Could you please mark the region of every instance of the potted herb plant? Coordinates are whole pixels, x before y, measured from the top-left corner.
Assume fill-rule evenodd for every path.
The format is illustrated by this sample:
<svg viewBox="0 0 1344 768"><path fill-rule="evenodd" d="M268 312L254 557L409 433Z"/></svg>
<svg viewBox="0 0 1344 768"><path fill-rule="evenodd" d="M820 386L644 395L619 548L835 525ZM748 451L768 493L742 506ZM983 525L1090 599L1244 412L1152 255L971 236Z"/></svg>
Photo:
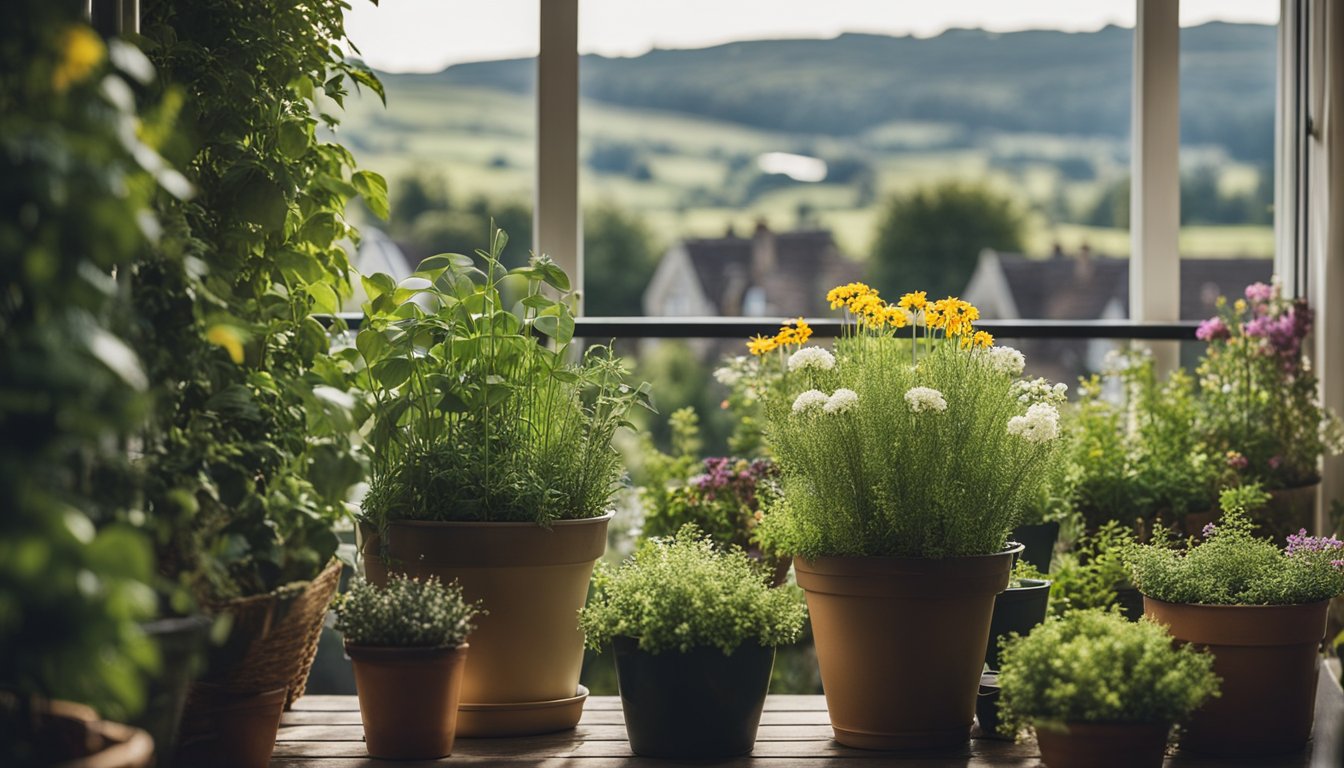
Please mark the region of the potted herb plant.
<svg viewBox="0 0 1344 768"><path fill-rule="evenodd" d="M1000 676L1000 731L1013 736L1030 726L1035 732L1043 762L1050 768L1137 768L1162 766L1169 730L1219 691L1212 657L1187 645L1176 645L1160 625L1148 621L1130 622L1115 613L1093 609L1073 612L1063 618L1052 618L1025 636L1015 636L1005 645Z"/></svg>
<svg viewBox="0 0 1344 768"><path fill-rule="evenodd" d="M473 636L474 650L465 667L459 732L471 736L537 733L574 727L586 693L578 686L584 639L573 618L586 599L593 563L604 552L610 501L621 473L620 460L610 441L632 407L649 404L647 385L627 386L625 367L608 347L593 347L577 362L571 361L574 325L568 277L548 258L537 257L528 265L507 271L499 261L508 237L498 229L491 233L490 248L477 256L445 255L428 258L410 280L397 287L385 274L365 278L365 321L355 341L371 413L366 439L372 458L370 486L360 511L361 548L368 580L383 585L391 571L458 581L468 599L490 606Z"/></svg>
<svg viewBox="0 0 1344 768"><path fill-rule="evenodd" d="M618 569L599 566L592 598L579 617L589 646L597 651L612 647L631 749L638 755L677 758L705 758L741 755L751 752L769 684L776 646L797 641L805 619L805 607L795 588L774 588L740 548L720 549L690 524L671 538L646 540Z"/></svg>
<svg viewBox="0 0 1344 768"><path fill-rule="evenodd" d="M1246 510L1264 501L1265 494L1255 484L1224 490L1219 501L1224 515L1218 523L1207 526L1203 538L1183 550L1161 535L1150 545L1133 547L1126 557L1135 583L1144 596L1145 616L1167 626L1175 639L1209 648L1216 658L1214 669L1223 679L1223 697L1200 710L1188 722L1182 748L1210 754L1265 755L1299 750L1311 734L1319 662L1319 646L1326 633L1328 601L1344 592L1344 543L1334 538L1312 538L1303 531L1288 538L1286 548L1256 536Z"/></svg>
<svg viewBox="0 0 1344 768"><path fill-rule="evenodd" d="M1255 514L1261 532L1279 538L1302 528L1313 529L1319 458L1344 451L1344 423L1320 402L1316 378L1303 351L1303 341L1312 329L1313 313L1305 300L1285 298L1277 281L1247 285L1243 297L1231 302L1220 296L1217 316L1201 323L1196 336L1208 343L1197 370L1200 387L1198 432L1214 454L1223 457L1241 483L1256 482L1272 495L1266 510Z"/></svg>
<svg viewBox="0 0 1344 768"><path fill-rule="evenodd" d="M798 583L806 591L824 689L837 741L853 747L916 750L964 743L969 734L996 595L1007 587L1014 554L1022 548L1006 544L1023 508L1047 480L1056 452L1060 414L1051 402L1021 402L1019 381L1025 362L1018 350L993 346L990 335L973 327L978 311L954 297L930 303L920 292L889 305L867 286L854 284L834 289L828 298L851 318L833 354L810 348L778 353L787 371L783 386L766 400L767 438L781 468L783 499L764 519L762 535L779 550L794 553Z"/></svg>
<svg viewBox="0 0 1344 768"><path fill-rule="evenodd" d="M357 578L336 604L336 629L344 636L346 652L353 664L367 749L371 757L383 759L431 759L450 755L454 741L462 676L468 649L466 641L479 606L467 603L458 584L444 585L434 576L422 580L392 574L383 588Z"/></svg>

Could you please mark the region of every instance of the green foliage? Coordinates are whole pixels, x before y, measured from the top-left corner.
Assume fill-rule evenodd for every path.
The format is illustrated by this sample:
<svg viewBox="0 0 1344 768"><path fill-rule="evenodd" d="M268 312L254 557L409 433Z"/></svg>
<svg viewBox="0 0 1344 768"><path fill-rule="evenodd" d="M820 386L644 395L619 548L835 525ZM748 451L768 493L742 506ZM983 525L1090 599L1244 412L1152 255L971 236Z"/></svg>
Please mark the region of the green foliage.
<svg viewBox="0 0 1344 768"><path fill-rule="evenodd" d="M1162 381L1157 374L1151 356L1137 351L1108 357L1106 379L1095 375L1080 382L1080 397L1073 414L1074 436L1069 446L1071 463L1078 469L1074 502L1090 528L1097 528L1111 520L1151 523L1160 517L1168 522L1182 519L1187 513L1208 511L1227 469L1225 463L1211 452L1192 425L1197 421L1201 405L1194 379L1181 368ZM1123 391L1119 404L1106 398L1103 383L1109 379Z"/></svg>
<svg viewBox="0 0 1344 768"><path fill-rule="evenodd" d="M16 697L0 707L0 764L29 765L34 760L25 712L35 698L63 698L92 704L104 715L119 719L139 711L144 701L144 679L156 665L156 655L137 623L154 616L153 557L145 538L117 519L130 511L126 442L144 420L147 377L142 363L127 343L122 319L128 296L114 275L131 267L146 249L158 223L147 205L161 183L182 194L186 186L146 139L126 127L141 124L147 135L163 129L144 91L154 72L135 48L117 39L105 44L84 22L80 2L28 0L7 5L0 40L0 269L6 277L0 297L0 602L0 689Z"/></svg>
<svg viewBox="0 0 1344 768"><path fill-rule="evenodd" d="M359 196L374 213L387 212L386 184L379 175L357 169L348 150L318 138L318 129L334 127L350 81L379 93L382 87L360 64L346 58L342 4L210 0L185 8L171 0L153 0L142 4L143 46L166 80L183 93L183 130L170 145L199 193L189 203L160 202L167 229L159 250L131 274L137 312L137 347L143 351L158 398L151 429L143 438L148 524L155 534L164 573L205 604L265 591L316 575L337 549L332 523L345 515L346 494L363 472L349 441L353 400L345 390L349 365L328 355L330 336L312 315L334 313L348 287L348 261L341 242L357 236L343 216L347 202Z"/></svg>
<svg viewBox="0 0 1344 768"><path fill-rule="evenodd" d="M748 641L769 647L797 642L807 614L800 591L795 587L770 588L767 578L740 549L720 550L692 525L687 525L674 538L646 540L631 559L614 569L602 563L598 567L589 604L579 613L588 648L601 651L615 636L638 638L640 648L651 653L686 652L697 647L715 646L727 654Z"/></svg>
<svg viewBox="0 0 1344 768"><path fill-rule="evenodd" d="M833 369L789 374L782 392L772 392L766 401L767 437L782 471L784 500L764 518L761 535L775 550L806 556L894 556L936 558L990 554L1000 551L1029 500L1037 496L1056 458L1057 411L1045 402L1025 408L1014 386L1022 370L1021 354L1004 347L981 350L958 350L956 342L938 343L913 366L909 341L863 335L841 341ZM942 402L942 408L920 405L919 393ZM1031 436L1013 433L1029 424L1039 427Z"/></svg>
<svg viewBox="0 0 1344 768"><path fill-rule="evenodd" d="M879 290L898 292L912 286L925 287L931 296L955 295L965 289L982 250L986 248L1014 252L1022 251L1025 228L1025 218L1011 200L987 188L949 182L893 197L887 202L872 252L873 280Z"/></svg>
<svg viewBox="0 0 1344 768"><path fill-rule="evenodd" d="M1308 537L1305 532L1288 537L1288 546L1282 550L1270 540L1255 537L1248 511L1269 498L1255 485L1224 491L1220 498L1223 514L1219 522L1206 526L1203 539L1179 550L1164 531L1159 531L1150 545L1131 547L1124 556L1136 586L1147 596L1172 603L1220 605L1297 605L1331 599L1344 592L1344 544L1337 539Z"/></svg>
<svg viewBox="0 0 1344 768"><path fill-rule="evenodd" d="M1064 618L1052 617L1023 638L1013 633L1005 643L999 680L1002 690L999 706L1002 733L1015 736L1024 727L1059 728L1070 722L1124 722L1173 723L1190 714L1209 697L1219 695L1220 680L1213 672L1213 656L1187 645L1176 648L1163 626L1148 621L1130 622L1117 613L1091 610L1075 612Z"/></svg>
<svg viewBox="0 0 1344 768"><path fill-rule="evenodd" d="M383 588L359 578L352 582L347 592L335 602L336 630L342 634L347 644L361 646L423 647L456 647L462 645L475 627L472 621L481 611L479 604L467 603L457 581L444 586L434 575L424 580L393 574Z"/></svg>
<svg viewBox="0 0 1344 768"><path fill-rule="evenodd" d="M584 210L584 314L595 316L636 316L644 314L643 296L661 255L655 248L652 234L642 218L610 202Z"/></svg>
<svg viewBox="0 0 1344 768"><path fill-rule="evenodd" d="M361 514L379 527L387 520L549 521L597 516L606 512L622 467L610 440L635 405L649 406L648 385L627 386L625 366L605 347L592 347L578 364L567 362L575 327L568 276L546 256L536 257L528 266L506 270L499 261L508 237L496 228L488 251L477 251L480 267L468 256L448 253L425 260L413 278L398 286L383 273L362 278L369 301L364 307L366 320L346 358L360 366L359 380L373 408L365 442L373 457L371 484ZM522 299L510 308L501 291L506 280L520 284Z"/></svg>
<svg viewBox="0 0 1344 768"><path fill-rule="evenodd" d="M1134 543L1134 537L1130 530L1115 521L1109 521L1094 532L1081 538L1073 551L1057 556L1057 566L1051 576L1050 610L1053 615L1062 616L1073 611L1096 608L1109 608L1117 603L1117 588L1129 585L1129 576L1124 559L1125 552Z"/></svg>

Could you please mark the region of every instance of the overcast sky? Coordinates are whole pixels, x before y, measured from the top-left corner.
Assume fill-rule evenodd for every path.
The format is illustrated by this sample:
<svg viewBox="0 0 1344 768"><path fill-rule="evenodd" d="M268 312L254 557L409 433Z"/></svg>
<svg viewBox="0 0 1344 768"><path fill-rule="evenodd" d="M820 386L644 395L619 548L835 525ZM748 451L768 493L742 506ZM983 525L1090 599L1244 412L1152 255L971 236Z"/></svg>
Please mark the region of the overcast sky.
<svg viewBox="0 0 1344 768"><path fill-rule="evenodd" d="M791 37L831 37L846 31L932 36L950 27L975 27L1004 32L1038 27L1090 32L1110 23L1133 26L1135 0L824 0L580 0L580 50L611 55L639 55L653 48L695 48L734 40ZM536 55L538 28L537 0L385 0L376 7L366 0L354 0L346 21L349 35L372 66L387 71L435 71L451 63ZM1276 23L1280 0L1182 0L1182 25L1197 25L1213 19Z"/></svg>

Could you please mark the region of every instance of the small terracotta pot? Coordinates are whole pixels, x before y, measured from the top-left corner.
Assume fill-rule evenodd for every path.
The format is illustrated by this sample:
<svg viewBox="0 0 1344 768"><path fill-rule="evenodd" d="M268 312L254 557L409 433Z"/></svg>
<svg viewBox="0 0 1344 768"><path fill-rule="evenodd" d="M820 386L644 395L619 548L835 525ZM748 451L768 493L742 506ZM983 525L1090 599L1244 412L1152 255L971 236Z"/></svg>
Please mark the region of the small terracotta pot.
<svg viewBox="0 0 1344 768"><path fill-rule="evenodd" d="M594 562L605 550L608 515L599 518L554 521L548 529L532 523L451 522L402 521L389 523L383 539L375 529L362 524L360 549L369 581L379 586L385 584L389 571L416 577L437 576L445 583L458 580L468 601L481 601L489 612L478 617L471 641L475 648L466 663L461 691L462 709L486 707L497 713L489 718L463 716L459 735L466 737L530 734L575 727L581 708L556 709L556 703L576 698L583 657L583 636L575 616L585 602ZM574 715L556 720L533 717L528 708Z"/></svg>
<svg viewBox="0 0 1344 768"><path fill-rule="evenodd" d="M353 664L367 751L371 757L396 760L433 759L450 755L454 744L461 687L468 647L465 643L456 647L420 648L345 645L345 649Z"/></svg>
<svg viewBox="0 0 1344 768"><path fill-rule="evenodd" d="M1019 545L994 555L941 559L858 557L824 557L814 560L794 559L798 583L806 592L823 687L836 740L847 746L868 749L913 750L954 746L968 741L982 671L995 597L1007 587L1013 558L1023 548Z"/></svg>
<svg viewBox="0 0 1344 768"><path fill-rule="evenodd" d="M1328 601L1299 605L1267 606L1177 605L1145 596L1145 615L1166 626L1175 639L1209 649L1214 655L1213 671L1222 678L1221 696L1209 700L1186 721L1181 750L1214 754L1260 756L1292 752L1303 748L1311 733L1318 673L1320 641L1324 638Z"/></svg>
<svg viewBox="0 0 1344 768"><path fill-rule="evenodd" d="M1167 723L1092 723L1077 722L1065 724L1064 730L1041 728L1035 731L1043 763L1049 768L1160 768L1163 764L1168 734L1171 726Z"/></svg>
<svg viewBox="0 0 1344 768"><path fill-rule="evenodd" d="M214 685L197 682L192 687L182 728L175 764L197 768L267 768L274 747L287 694L285 687L263 692L241 692Z"/></svg>
<svg viewBox="0 0 1344 768"><path fill-rule="evenodd" d="M752 752L770 680L775 648L746 643L727 655L717 647L695 648L685 653L673 651L655 654L640 650L636 639L620 636L612 640L625 723L632 751L641 756L684 759L734 757Z"/></svg>

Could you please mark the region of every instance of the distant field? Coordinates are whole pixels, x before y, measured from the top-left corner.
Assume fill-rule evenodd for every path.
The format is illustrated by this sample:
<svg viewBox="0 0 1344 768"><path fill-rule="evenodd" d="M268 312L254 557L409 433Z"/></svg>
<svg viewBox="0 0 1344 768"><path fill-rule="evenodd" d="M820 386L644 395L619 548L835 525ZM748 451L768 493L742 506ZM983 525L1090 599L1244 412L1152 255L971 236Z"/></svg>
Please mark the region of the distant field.
<svg viewBox="0 0 1344 768"><path fill-rule="evenodd" d="M1094 252L1116 255L1130 251L1127 231L1058 222L1062 212L1089 210L1109 184L1125 173L1117 142L1096 138L1033 134L993 136L971 146L947 146L955 127L930 123L885 124L853 139L791 135L681 114L589 103L583 104L581 133L585 158L600 150L632 158L640 172L598 172L586 166L581 179L584 204L612 203L643 216L664 247L681 236L721 236L729 226L744 234L762 217L776 230L796 227L802 212L809 222L831 227L845 252L866 257L874 237L882 198L948 178L988 183L1012 196L1029 215L1028 252L1047 255L1056 242L1071 252L1087 243ZM529 95L390 76L387 109L371 96L352 98L337 138L350 147L363 165L394 179L410 173L442 174L456 202L482 195L492 199L530 200L533 183L535 106ZM766 151L798 152L838 162L859 162L867 171L866 180L756 189L755 157ZM1181 251L1184 256L1271 256L1274 246L1270 227L1189 227L1182 232ZM1257 169L1228 161L1221 166L1219 189L1247 189L1256 184ZM1065 160L1087 170L1067 176Z"/></svg>

